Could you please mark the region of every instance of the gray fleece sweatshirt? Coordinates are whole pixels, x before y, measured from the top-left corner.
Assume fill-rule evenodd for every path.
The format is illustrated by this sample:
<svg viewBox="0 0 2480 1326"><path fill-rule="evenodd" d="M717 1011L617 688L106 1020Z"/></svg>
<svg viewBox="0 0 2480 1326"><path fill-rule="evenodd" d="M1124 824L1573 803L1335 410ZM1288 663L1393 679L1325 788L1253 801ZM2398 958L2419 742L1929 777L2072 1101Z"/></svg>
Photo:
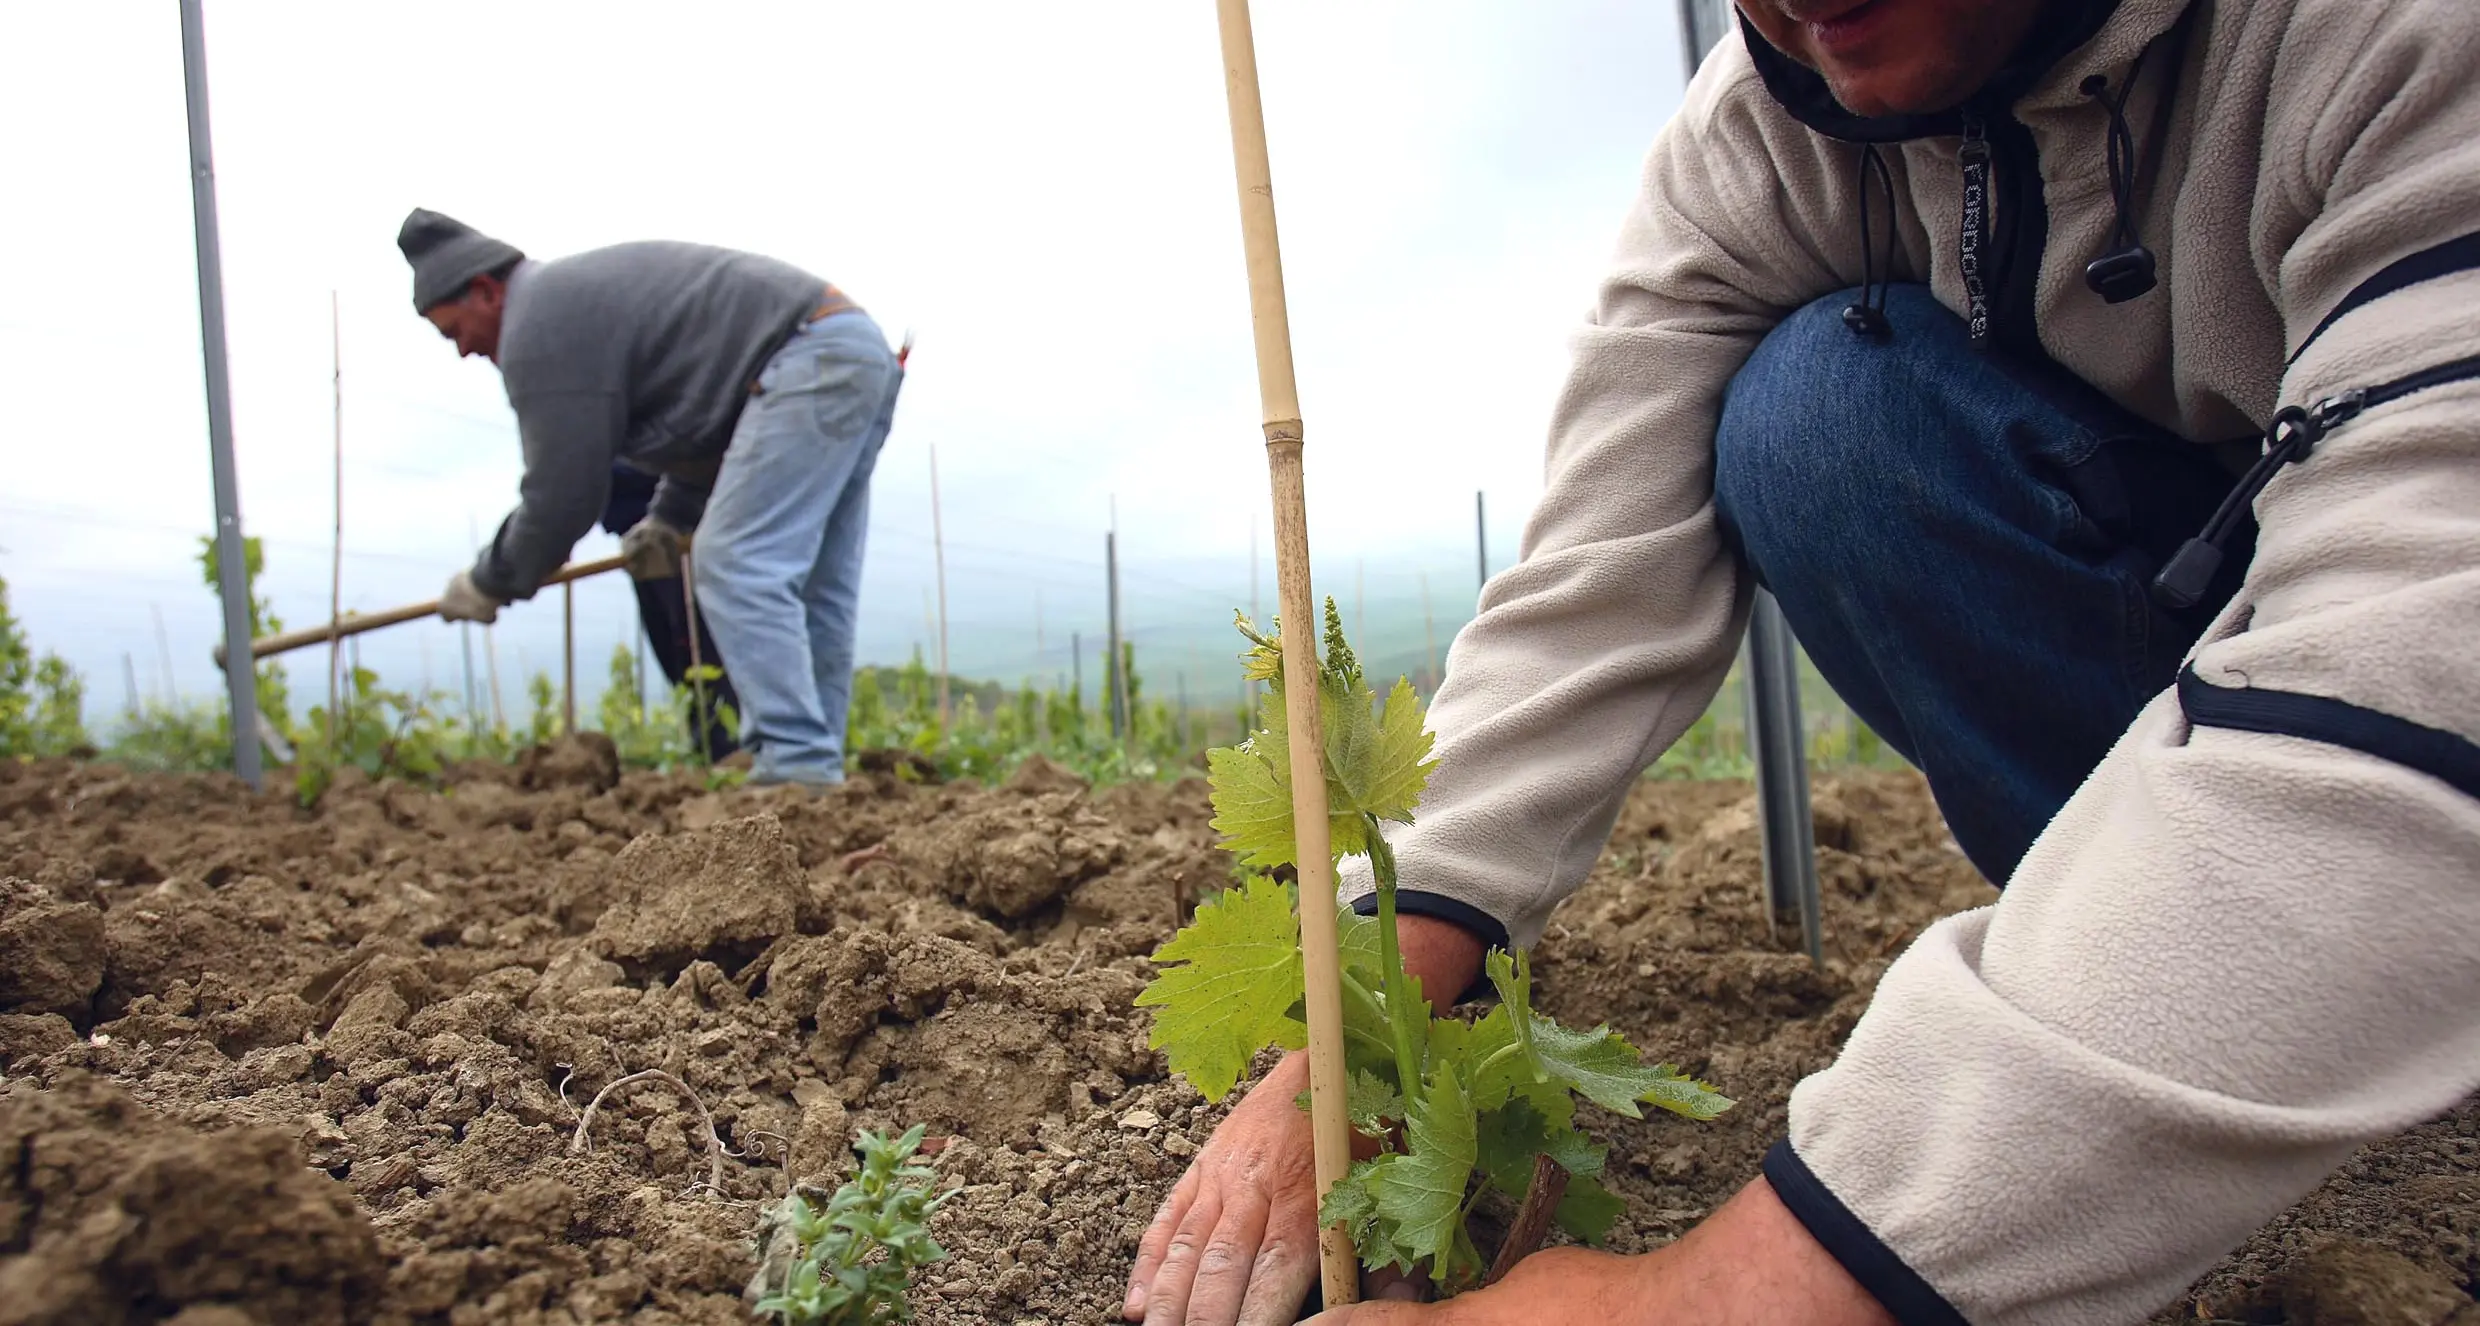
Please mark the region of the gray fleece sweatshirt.
<svg viewBox="0 0 2480 1326"><path fill-rule="evenodd" d="M743 405L763 364L823 297L827 282L787 263L758 255L687 243L652 241L614 245L547 262L524 262L510 277L498 363L518 422L525 465L519 501L472 569L475 586L502 600L529 598L595 523L607 499L611 464L616 458L662 476L650 512L684 530L693 528Z"/></svg>

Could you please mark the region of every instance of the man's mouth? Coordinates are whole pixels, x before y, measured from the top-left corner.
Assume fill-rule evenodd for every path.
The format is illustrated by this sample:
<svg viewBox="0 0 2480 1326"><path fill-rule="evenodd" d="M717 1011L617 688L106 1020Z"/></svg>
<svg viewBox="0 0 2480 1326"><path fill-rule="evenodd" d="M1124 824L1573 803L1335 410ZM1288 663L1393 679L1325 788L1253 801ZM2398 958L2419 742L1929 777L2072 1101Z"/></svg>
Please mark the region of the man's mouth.
<svg viewBox="0 0 2480 1326"><path fill-rule="evenodd" d="M1822 50L1849 46L1865 39L1893 6L1894 0L1848 0L1844 4L1830 1L1817 7L1819 12L1799 16L1813 43Z"/></svg>

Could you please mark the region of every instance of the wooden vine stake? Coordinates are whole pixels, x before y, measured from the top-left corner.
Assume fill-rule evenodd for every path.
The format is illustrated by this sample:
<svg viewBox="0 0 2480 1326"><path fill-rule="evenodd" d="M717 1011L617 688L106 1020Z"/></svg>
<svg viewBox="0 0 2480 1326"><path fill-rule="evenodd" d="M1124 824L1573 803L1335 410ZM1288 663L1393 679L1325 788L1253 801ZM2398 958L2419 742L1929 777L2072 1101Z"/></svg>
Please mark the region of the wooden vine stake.
<svg viewBox="0 0 2480 1326"><path fill-rule="evenodd" d="M1292 790L1317 1192L1320 1202L1351 1165L1337 919L1318 695L1317 614L1312 593L1303 472L1303 435L1294 374L1268 154L1247 0L1217 0L1272 495ZM1330 1308L1359 1301L1359 1265L1348 1234L1339 1224L1319 1231L1324 1303Z"/></svg>

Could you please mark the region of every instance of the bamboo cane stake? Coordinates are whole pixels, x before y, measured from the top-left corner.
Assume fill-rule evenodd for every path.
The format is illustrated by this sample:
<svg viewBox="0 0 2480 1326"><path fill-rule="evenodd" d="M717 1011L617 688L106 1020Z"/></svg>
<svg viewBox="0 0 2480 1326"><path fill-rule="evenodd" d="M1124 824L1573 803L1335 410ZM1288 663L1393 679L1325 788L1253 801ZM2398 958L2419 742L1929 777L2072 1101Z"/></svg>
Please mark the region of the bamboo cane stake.
<svg viewBox="0 0 2480 1326"><path fill-rule="evenodd" d="M693 744L702 759L711 759L710 735L712 714L704 677L700 624L694 587L694 578L689 553L684 549L680 564L680 576L687 627L687 641L690 663L689 675L694 699L693 715L694 729Z"/></svg>
<svg viewBox="0 0 2480 1326"><path fill-rule="evenodd" d="M1303 435L1291 350L1270 168L1247 0L1217 0L1273 507L1301 921L1316 1182L1320 1204L1351 1163L1341 1006L1339 945L1318 698L1316 636L1304 488ZM1330 1308L1359 1301L1359 1264L1346 1230L1337 1225L1321 1228L1319 1239L1325 1304Z"/></svg>
<svg viewBox="0 0 2480 1326"><path fill-rule="evenodd" d="M930 491L933 521L934 557L937 598L937 622L938 698L940 729L943 734L953 729L950 693L946 589L944 572L943 533L935 443L929 447Z"/></svg>
<svg viewBox="0 0 2480 1326"><path fill-rule="evenodd" d="M160 604L151 602L150 607L162 670L159 703L168 710L173 707L178 694L172 653ZM218 667L222 667L222 659L218 657Z"/></svg>
<svg viewBox="0 0 2480 1326"><path fill-rule="evenodd" d="M331 288L331 361L332 369L334 480L334 511L331 568L331 623L342 620L341 589L343 510L343 457L340 316L337 292ZM327 740L332 751L337 740L341 694L341 635L329 634L328 677Z"/></svg>
<svg viewBox="0 0 2480 1326"><path fill-rule="evenodd" d="M485 647L485 658L495 732L504 734L508 726L496 658L495 637L491 623L484 623L483 632Z"/></svg>
<svg viewBox="0 0 2480 1326"><path fill-rule="evenodd" d="M574 581L562 583L563 607L563 635L562 734L573 734L576 730L576 674Z"/></svg>

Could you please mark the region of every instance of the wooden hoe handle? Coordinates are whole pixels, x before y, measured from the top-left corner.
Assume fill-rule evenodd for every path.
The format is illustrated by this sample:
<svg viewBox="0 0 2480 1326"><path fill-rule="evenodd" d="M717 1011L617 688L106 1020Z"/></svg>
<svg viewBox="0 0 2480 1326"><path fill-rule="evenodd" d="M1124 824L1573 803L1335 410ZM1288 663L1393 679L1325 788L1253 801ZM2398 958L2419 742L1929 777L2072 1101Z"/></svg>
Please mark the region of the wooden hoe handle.
<svg viewBox="0 0 2480 1326"><path fill-rule="evenodd" d="M435 599L368 614L354 614L320 626L285 632L252 640L250 653L254 660L264 658L390 626L437 615L441 604ZM624 567L624 559L618 555L590 561L563 565L543 580L544 587L595 576ZM217 666L222 667L227 653L222 642L216 643L214 655Z"/></svg>

